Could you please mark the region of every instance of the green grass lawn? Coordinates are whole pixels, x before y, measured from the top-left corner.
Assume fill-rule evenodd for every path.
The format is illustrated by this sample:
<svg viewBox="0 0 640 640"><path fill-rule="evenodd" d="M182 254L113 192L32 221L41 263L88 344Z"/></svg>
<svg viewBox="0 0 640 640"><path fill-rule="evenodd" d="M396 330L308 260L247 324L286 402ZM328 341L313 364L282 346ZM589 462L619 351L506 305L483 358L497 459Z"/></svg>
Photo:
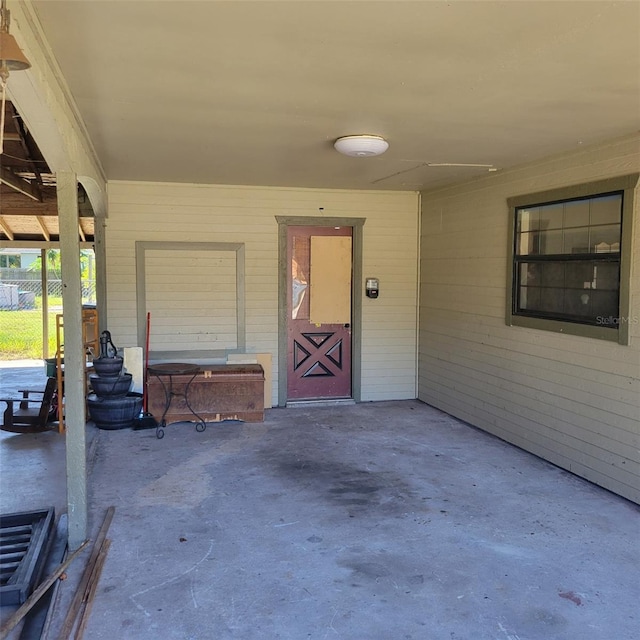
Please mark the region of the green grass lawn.
<svg viewBox="0 0 640 640"><path fill-rule="evenodd" d="M35 310L0 311L0 359L5 360L28 359L43 359L42 320L42 313L40 308ZM54 357L56 350L56 327L55 318L56 312L50 312L48 317L49 337L49 357Z"/></svg>

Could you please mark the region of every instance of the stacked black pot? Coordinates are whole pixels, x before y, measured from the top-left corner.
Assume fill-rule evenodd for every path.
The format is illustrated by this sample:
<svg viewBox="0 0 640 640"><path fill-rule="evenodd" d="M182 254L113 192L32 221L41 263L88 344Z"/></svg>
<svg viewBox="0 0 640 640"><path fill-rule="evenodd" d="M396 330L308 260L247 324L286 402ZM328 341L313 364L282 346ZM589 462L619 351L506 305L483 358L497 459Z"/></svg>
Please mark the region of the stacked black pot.
<svg viewBox="0 0 640 640"><path fill-rule="evenodd" d="M109 430L121 429L131 427L142 411L142 394L130 392L132 381L132 375L128 373L123 373L123 358L117 355L117 349L113 343L109 331L103 331L100 339L101 353L99 358L93 360L93 368L95 373L89 375L90 384L94 393L90 394L87 400L90 417L98 428Z"/></svg>

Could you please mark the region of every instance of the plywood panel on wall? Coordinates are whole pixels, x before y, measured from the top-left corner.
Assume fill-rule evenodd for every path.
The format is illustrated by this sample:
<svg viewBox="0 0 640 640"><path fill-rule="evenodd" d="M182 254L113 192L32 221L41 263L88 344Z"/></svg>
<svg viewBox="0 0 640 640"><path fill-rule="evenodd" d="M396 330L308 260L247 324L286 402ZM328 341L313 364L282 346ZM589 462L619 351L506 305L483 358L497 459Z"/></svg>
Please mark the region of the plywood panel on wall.
<svg viewBox="0 0 640 640"><path fill-rule="evenodd" d="M310 322L321 324L345 324L351 322L351 278L352 246L351 237L311 236L310 245Z"/></svg>
<svg viewBox="0 0 640 640"><path fill-rule="evenodd" d="M631 344L624 346L613 342L505 325L504 321L507 279L508 197L628 174L640 165L640 137L634 136L542 161L461 185L422 193L421 275L418 394L419 398L634 501L640 501L640 346L638 325L630 325ZM630 318L640 318L640 269L632 269ZM632 255L637 267L640 245L639 196L636 196Z"/></svg>

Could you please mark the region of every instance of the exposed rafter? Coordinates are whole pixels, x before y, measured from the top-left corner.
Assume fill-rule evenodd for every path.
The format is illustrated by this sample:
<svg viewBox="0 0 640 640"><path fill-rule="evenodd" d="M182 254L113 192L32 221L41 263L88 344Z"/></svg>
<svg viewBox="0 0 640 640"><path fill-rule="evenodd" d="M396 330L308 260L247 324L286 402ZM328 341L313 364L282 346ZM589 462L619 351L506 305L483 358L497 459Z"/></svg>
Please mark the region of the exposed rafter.
<svg viewBox="0 0 640 640"><path fill-rule="evenodd" d="M11 102L5 104L5 124L3 153L0 159L0 242L25 243L54 243L60 241L56 184L56 176L51 171L32 135ZM78 197L79 205L79 220L78 233L81 243L93 242L94 226L93 210L83 189L79 187Z"/></svg>
<svg viewBox="0 0 640 640"><path fill-rule="evenodd" d="M35 185L17 176L6 168L2 167L0 169L0 182L36 201L41 202L42 200L42 196L39 188Z"/></svg>
<svg viewBox="0 0 640 640"><path fill-rule="evenodd" d="M10 241L14 241L14 235L11 229L7 223L5 222L4 217L0 216L0 228Z"/></svg>
<svg viewBox="0 0 640 640"><path fill-rule="evenodd" d="M33 138L29 135L23 122L12 103L6 106L11 113L14 120L14 125L26 160L28 161L35 176L35 184L40 188L43 184L41 172L35 157L39 152Z"/></svg>
<svg viewBox="0 0 640 640"><path fill-rule="evenodd" d="M40 216L36 216L36 219L42 231L42 234L47 242L48 241L50 240L50 235L48 230L44 222L44 219Z"/></svg>

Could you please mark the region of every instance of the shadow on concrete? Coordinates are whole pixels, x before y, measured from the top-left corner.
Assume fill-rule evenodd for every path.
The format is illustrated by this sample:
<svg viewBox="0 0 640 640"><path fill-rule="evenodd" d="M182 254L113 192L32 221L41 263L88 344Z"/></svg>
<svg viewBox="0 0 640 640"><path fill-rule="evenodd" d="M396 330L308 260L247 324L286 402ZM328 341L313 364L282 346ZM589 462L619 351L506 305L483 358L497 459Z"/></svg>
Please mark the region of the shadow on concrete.
<svg viewBox="0 0 640 640"><path fill-rule="evenodd" d="M633 504L416 400L339 406L267 410L264 423L210 423L202 434L190 422L170 425L161 441L152 430L97 431L90 462L90 509L93 536L110 505L116 510L108 535L112 542L85 636L94 640L203 639L496 640L631 640L640 636L637 616L640 512ZM61 478L64 464L63 437L47 433L26 441L2 438L3 458L13 461L3 479L26 503L35 499L28 482L13 479L22 464L46 465L49 478ZM64 581L52 629L63 620L74 581ZM55 482L40 485L41 503L58 502Z"/></svg>

